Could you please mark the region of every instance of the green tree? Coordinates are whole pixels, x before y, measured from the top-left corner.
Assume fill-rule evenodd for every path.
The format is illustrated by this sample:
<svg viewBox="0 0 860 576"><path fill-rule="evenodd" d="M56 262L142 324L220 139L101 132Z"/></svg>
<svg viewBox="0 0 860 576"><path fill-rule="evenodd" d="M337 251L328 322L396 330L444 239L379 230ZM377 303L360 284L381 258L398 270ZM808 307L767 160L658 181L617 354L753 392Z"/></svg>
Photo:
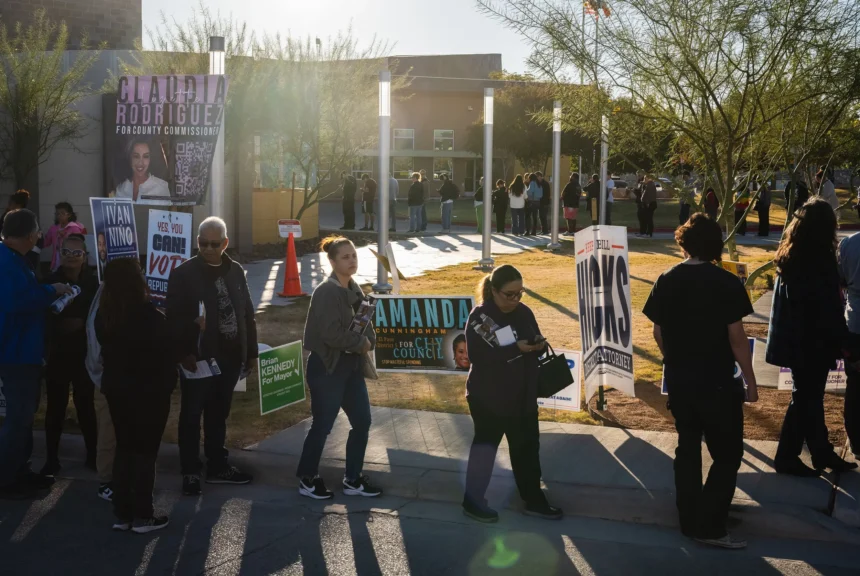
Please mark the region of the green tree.
<svg viewBox="0 0 860 576"><path fill-rule="evenodd" d="M76 104L94 92L84 82L84 77L98 57L97 51L86 51L88 46L86 35L81 40L81 51L66 65L66 51L70 35L64 21L54 22L47 17L43 8L34 12L33 23L27 26L17 22L11 32L0 22L0 178L14 181L16 188L28 188L33 203L38 209L38 167L49 159L57 145L64 143L81 152L77 147L77 141L87 133L87 118L76 108Z"/></svg>

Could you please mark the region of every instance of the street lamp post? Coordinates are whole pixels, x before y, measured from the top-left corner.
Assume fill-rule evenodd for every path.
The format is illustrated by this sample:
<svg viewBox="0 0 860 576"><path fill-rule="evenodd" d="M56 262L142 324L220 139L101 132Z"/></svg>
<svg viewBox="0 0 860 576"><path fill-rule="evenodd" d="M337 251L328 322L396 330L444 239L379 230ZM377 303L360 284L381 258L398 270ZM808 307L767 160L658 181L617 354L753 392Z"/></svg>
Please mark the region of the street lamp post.
<svg viewBox="0 0 860 576"><path fill-rule="evenodd" d="M599 224L603 226L606 222L607 185L608 158L608 141L609 119L607 116L602 116L601 141L600 185L599 214Z"/></svg>
<svg viewBox="0 0 860 576"><path fill-rule="evenodd" d="M379 175L378 240L378 254L385 255L388 242L389 210L389 197L390 189L389 176L391 121L391 71L384 70L379 73ZM375 293L391 293L392 287L388 282L388 272L382 262L378 260L377 283L373 288Z"/></svg>
<svg viewBox="0 0 860 576"><path fill-rule="evenodd" d="M551 242L547 248L551 250L557 250L561 248L559 240L560 183L561 161L560 157L562 122L562 106L560 101L555 101L553 109L553 153L552 176L552 197Z"/></svg>
<svg viewBox="0 0 860 576"><path fill-rule="evenodd" d="M210 215L223 218L225 209L224 148L224 137L225 120L222 114L221 121L212 163L210 183ZM220 36L210 36L209 41L209 75L225 75L225 38Z"/></svg>
<svg viewBox="0 0 860 576"><path fill-rule="evenodd" d="M491 202L492 170L494 93L494 88L484 88L484 200L483 204L484 218L482 244L482 259L477 263L480 270L489 271L494 268L494 260L491 255L492 200Z"/></svg>

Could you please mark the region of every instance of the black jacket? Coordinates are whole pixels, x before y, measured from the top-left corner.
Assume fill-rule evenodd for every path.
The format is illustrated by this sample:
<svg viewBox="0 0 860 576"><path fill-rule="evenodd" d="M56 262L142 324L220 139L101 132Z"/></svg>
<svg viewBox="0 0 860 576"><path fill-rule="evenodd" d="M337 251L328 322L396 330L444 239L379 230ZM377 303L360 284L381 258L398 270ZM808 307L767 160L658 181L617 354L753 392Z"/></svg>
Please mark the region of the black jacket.
<svg viewBox="0 0 860 576"><path fill-rule="evenodd" d="M580 184L575 181L570 181L565 187L562 194L562 198L563 206L569 208L578 208L582 191Z"/></svg>
<svg viewBox="0 0 860 576"><path fill-rule="evenodd" d="M501 187L493 191L492 200L493 210L498 213L504 213L508 208L509 202L508 193L505 187Z"/></svg>
<svg viewBox="0 0 860 576"><path fill-rule="evenodd" d="M373 178L368 178L365 182L365 186L363 192L363 201L372 203L375 200L377 191L377 183Z"/></svg>
<svg viewBox="0 0 860 576"><path fill-rule="evenodd" d="M179 266L171 272L166 301L166 310L170 331L174 344L174 361L180 361L189 355L206 359L216 357L220 338L218 322L219 310L215 283L209 280L208 265L201 256L197 255ZM243 268L225 253L221 261L230 265L225 280L238 325L238 330L241 362L247 362L258 357L257 332L253 306ZM199 314L199 304L202 300L206 313L206 328L198 352L198 340L200 331L195 321Z"/></svg>
<svg viewBox="0 0 860 576"><path fill-rule="evenodd" d="M354 176L350 175L347 175L344 181L343 186L343 200L347 202L354 202L357 189L357 182Z"/></svg>
<svg viewBox="0 0 860 576"><path fill-rule="evenodd" d="M484 198L484 191L482 186L479 186L474 195L473 200L476 202L483 202Z"/></svg>
<svg viewBox="0 0 860 576"><path fill-rule="evenodd" d="M81 293L58 314L47 313L47 331L48 345L46 349L49 363L57 354L60 358L78 357L82 360L86 354L86 322L92 302L99 287L98 279L92 269L85 265L82 270L76 282L69 280L61 267L49 277L48 283L66 283L79 286ZM69 332L64 321L69 319L76 319L81 320L80 328Z"/></svg>
<svg viewBox="0 0 860 576"><path fill-rule="evenodd" d="M409 189L408 194L408 206L419 206L423 205L424 201L424 185L419 181L413 181L413 182Z"/></svg>
<svg viewBox="0 0 860 576"><path fill-rule="evenodd" d="M448 200L456 200L459 196L459 189L449 180L444 182L439 190L441 197L441 201L444 202Z"/></svg>
<svg viewBox="0 0 860 576"><path fill-rule="evenodd" d="M550 184L548 180L544 178L539 184L542 188L543 194L540 200L540 206L547 206L551 204L552 200L552 189Z"/></svg>
<svg viewBox="0 0 860 576"><path fill-rule="evenodd" d="M598 208L599 210L600 195L600 191L601 187L599 181L592 181L586 185L585 190L587 194L587 210L590 211L592 203L591 200L596 199L598 202Z"/></svg>

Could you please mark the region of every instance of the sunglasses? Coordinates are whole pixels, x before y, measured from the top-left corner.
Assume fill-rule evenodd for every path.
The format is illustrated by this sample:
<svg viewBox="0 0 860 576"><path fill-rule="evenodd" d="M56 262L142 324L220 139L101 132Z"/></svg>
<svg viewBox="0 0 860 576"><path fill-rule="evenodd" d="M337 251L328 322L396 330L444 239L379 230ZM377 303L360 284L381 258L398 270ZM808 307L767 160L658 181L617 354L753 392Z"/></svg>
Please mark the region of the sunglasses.
<svg viewBox="0 0 860 576"><path fill-rule="evenodd" d="M198 240L198 245L201 250L208 248L217 249L221 246L223 241L215 241L209 242L202 240Z"/></svg>
<svg viewBox="0 0 860 576"><path fill-rule="evenodd" d="M61 251L61 255L65 257L73 256L74 257L82 257L85 253L85 251L80 249L71 249L63 248Z"/></svg>
<svg viewBox="0 0 860 576"><path fill-rule="evenodd" d="M501 294L510 300L520 300L525 293L524 289L517 291L500 291Z"/></svg>

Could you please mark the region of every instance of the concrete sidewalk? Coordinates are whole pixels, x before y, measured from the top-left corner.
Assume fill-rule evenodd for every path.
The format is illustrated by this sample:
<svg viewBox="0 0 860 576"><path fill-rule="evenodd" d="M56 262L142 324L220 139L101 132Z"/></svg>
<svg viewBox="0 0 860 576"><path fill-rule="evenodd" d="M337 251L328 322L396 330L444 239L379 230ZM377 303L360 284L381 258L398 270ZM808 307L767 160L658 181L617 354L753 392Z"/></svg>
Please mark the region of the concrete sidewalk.
<svg viewBox="0 0 860 576"><path fill-rule="evenodd" d="M675 434L548 422L540 422L543 479L554 501L570 514L639 523L677 526L674 496L673 456L677 441ZM473 430L470 416L373 407L373 423L366 455L367 470L391 495L452 502L461 502L467 461ZM847 525L860 526L860 473L854 472L842 475L835 521L821 512L826 509L832 485L828 478L802 479L777 475L772 469L776 442L747 441L733 508L743 517L747 533L779 537L842 541L860 544L860 533ZM297 461L310 423L309 419L248 448L254 454ZM502 442L488 496L492 506L520 506L513 479L506 442ZM342 412L327 441L323 477L334 483L339 483L350 426ZM703 470L712 462L703 445Z"/></svg>

